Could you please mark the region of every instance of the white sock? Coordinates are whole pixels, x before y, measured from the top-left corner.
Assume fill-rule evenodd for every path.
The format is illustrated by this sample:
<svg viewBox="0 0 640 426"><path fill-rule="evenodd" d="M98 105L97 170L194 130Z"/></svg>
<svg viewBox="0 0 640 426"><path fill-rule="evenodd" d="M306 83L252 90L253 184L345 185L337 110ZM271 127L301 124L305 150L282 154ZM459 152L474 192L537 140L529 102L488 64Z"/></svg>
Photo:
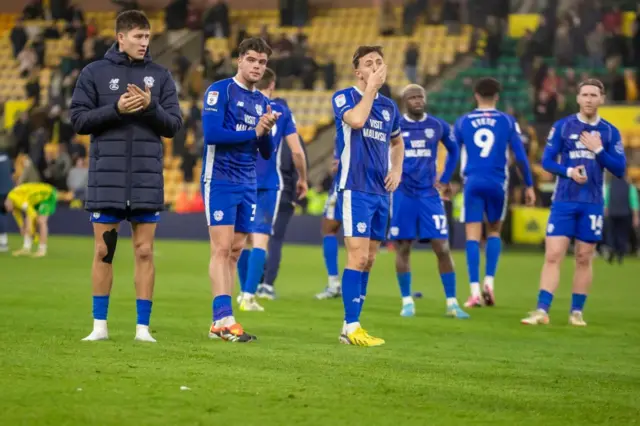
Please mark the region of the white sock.
<svg viewBox="0 0 640 426"><path fill-rule="evenodd" d="M492 276L485 276L484 281L484 285L490 289L493 290L494 286L494 277Z"/></svg>
<svg viewBox="0 0 640 426"><path fill-rule="evenodd" d="M100 331L107 330L107 320L98 320L94 319L94 323L93 327L94 331Z"/></svg>
<svg viewBox="0 0 640 426"><path fill-rule="evenodd" d="M263 288L267 290L272 292L274 290L272 285L266 284L262 284Z"/></svg>
<svg viewBox="0 0 640 426"><path fill-rule="evenodd" d="M473 296L481 296L480 286L478 282L475 282L470 284L472 297Z"/></svg>
<svg viewBox="0 0 640 426"><path fill-rule="evenodd" d="M347 325L346 321L343 321L343 325L342 327L341 334L346 334L347 332Z"/></svg>
<svg viewBox="0 0 640 426"><path fill-rule="evenodd" d="M360 323L358 322L353 322L355 323L350 323L346 325L346 328L347 334L350 334L357 330L359 327L360 329Z"/></svg>
<svg viewBox="0 0 640 426"><path fill-rule="evenodd" d="M414 302L413 298L410 296L406 296L408 297L402 297L402 304L405 305L409 304L413 304Z"/></svg>
<svg viewBox="0 0 640 426"><path fill-rule="evenodd" d="M39 244L39 251L44 252L48 251L47 250L47 245L45 244Z"/></svg>
<svg viewBox="0 0 640 426"><path fill-rule="evenodd" d="M244 300L250 300L254 295L252 293L244 292L243 291L243 296L242 296Z"/></svg>
<svg viewBox="0 0 640 426"><path fill-rule="evenodd" d="M339 276L329 276L329 286L331 289L335 289L341 286L341 282Z"/></svg>
<svg viewBox="0 0 640 426"><path fill-rule="evenodd" d="M225 317L220 319L221 320L214 321L214 327L218 328L225 327L229 327L236 323L234 316L229 316Z"/></svg>
<svg viewBox="0 0 640 426"><path fill-rule="evenodd" d="M453 297L451 297L446 299L447 306L450 307L458 304L457 298Z"/></svg>
<svg viewBox="0 0 640 426"><path fill-rule="evenodd" d="M3 233L1 234L0 235L0 245L7 245L8 243L8 235L7 233Z"/></svg>
<svg viewBox="0 0 640 426"><path fill-rule="evenodd" d="M32 237L30 236L25 236L24 239L23 248L26 250L31 250L32 246Z"/></svg>
<svg viewBox="0 0 640 426"><path fill-rule="evenodd" d="M149 332L149 326L147 325L137 324L136 327L136 333L138 333L140 331L144 331Z"/></svg>

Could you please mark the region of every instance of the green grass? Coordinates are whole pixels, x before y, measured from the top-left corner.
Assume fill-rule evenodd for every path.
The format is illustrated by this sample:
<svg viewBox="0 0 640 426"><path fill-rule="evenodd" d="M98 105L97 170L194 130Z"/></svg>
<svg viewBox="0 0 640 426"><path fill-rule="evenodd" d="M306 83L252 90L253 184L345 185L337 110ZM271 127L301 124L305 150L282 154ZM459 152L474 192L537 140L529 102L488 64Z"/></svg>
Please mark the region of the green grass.
<svg viewBox="0 0 640 426"><path fill-rule="evenodd" d="M159 344L134 343L135 309L130 240L121 240L115 262L115 280L109 315L111 342L80 342L91 329L90 267L92 244L91 239L55 237L50 241L50 256L44 259L0 257L0 421L2 425L389 425L510 424L578 425L597 424L627 425L640 423L640 262L629 260L623 268L596 261L594 289L586 307L587 329L570 328L567 324L572 262L565 262L561 289L554 302L551 326L532 328L519 325L519 320L535 303L542 255L508 252L502 257L497 282L497 307L474 310L468 322L443 318L443 295L432 254L426 251L413 254L414 289L426 293L417 306L417 318L399 318L400 303L391 253L381 253L371 277L363 322L371 333L386 338L387 345L377 348L348 347L337 343L342 313L341 300L318 302L311 297L326 284L321 252L317 247L287 246L277 287L280 300L266 303L266 313L237 313L245 328L260 337L256 344L240 345L207 340L211 303L207 274L208 248L206 243L159 241L156 246L157 281L151 328ZM464 257L457 253L460 300L468 295Z"/></svg>

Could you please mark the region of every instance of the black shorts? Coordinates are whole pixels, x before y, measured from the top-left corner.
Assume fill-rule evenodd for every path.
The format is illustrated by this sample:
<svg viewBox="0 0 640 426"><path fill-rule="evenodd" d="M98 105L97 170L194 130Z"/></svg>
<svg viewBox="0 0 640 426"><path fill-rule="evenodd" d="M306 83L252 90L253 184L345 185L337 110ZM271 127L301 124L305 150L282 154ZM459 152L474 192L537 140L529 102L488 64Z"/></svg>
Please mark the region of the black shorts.
<svg viewBox="0 0 640 426"><path fill-rule="evenodd" d="M7 212L5 208L5 202L8 196L8 194L0 194L0 214L6 214Z"/></svg>

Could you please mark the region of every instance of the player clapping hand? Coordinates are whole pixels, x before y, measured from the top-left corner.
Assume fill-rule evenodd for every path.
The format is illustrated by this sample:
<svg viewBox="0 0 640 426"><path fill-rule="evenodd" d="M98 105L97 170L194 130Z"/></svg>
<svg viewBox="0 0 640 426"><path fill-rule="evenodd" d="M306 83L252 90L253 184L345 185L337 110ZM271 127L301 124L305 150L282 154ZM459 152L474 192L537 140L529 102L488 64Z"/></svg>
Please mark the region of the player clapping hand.
<svg viewBox="0 0 640 426"><path fill-rule="evenodd" d="M276 122L279 117L280 117L281 113L273 112L270 106L267 106L267 112L261 116L258 124L256 128L256 136L260 137L267 133L272 129Z"/></svg>

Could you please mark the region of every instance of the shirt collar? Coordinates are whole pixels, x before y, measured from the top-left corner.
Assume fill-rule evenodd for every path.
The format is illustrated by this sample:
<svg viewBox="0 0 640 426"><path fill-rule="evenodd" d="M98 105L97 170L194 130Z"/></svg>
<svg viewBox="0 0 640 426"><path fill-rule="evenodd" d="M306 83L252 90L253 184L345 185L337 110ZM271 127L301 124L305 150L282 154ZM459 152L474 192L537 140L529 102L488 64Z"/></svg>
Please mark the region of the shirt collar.
<svg viewBox="0 0 640 426"><path fill-rule="evenodd" d="M354 88L362 97L364 94L357 86L353 86L353 90ZM376 93L375 99L378 99L379 95L379 93Z"/></svg>
<svg viewBox="0 0 640 426"><path fill-rule="evenodd" d="M256 88L250 89L239 81L236 77L234 77L232 78L235 83L236 84L245 90L252 92L255 92L256 90Z"/></svg>
<svg viewBox="0 0 640 426"><path fill-rule="evenodd" d="M577 119L582 123L593 126L597 126L599 124L600 120L600 119L599 115L595 117L597 118L592 122L591 123L586 121L582 119L580 113L577 113L576 116Z"/></svg>
<svg viewBox="0 0 640 426"><path fill-rule="evenodd" d="M423 122L427 119L428 115L427 113L424 113L422 118L416 121L411 118L410 118L408 114L404 114L404 119L408 122Z"/></svg>

